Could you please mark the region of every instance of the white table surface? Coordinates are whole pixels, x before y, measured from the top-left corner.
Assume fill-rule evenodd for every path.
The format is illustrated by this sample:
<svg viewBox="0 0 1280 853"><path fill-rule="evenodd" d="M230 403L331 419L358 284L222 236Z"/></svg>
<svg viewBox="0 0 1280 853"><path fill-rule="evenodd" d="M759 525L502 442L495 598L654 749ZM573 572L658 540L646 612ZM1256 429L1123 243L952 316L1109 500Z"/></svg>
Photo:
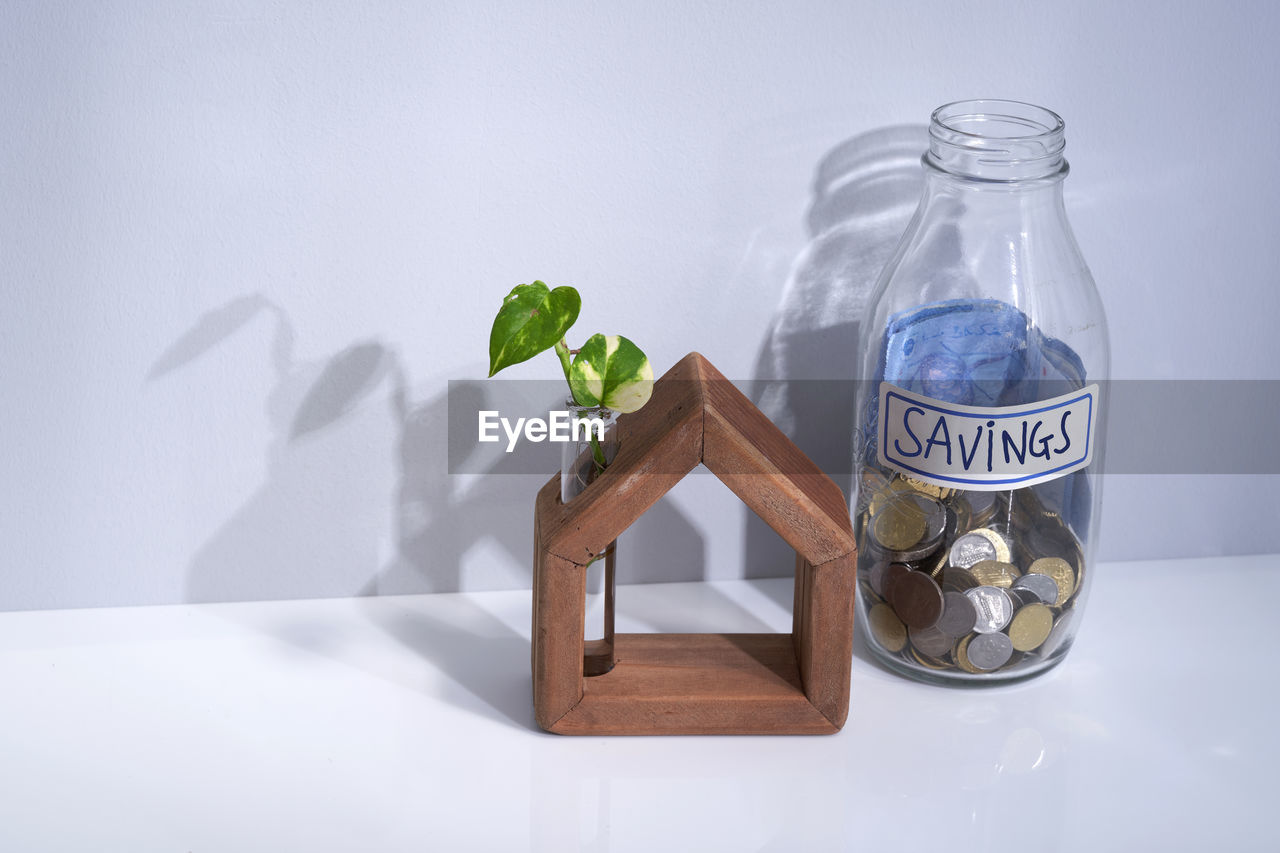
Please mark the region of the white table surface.
<svg viewBox="0 0 1280 853"><path fill-rule="evenodd" d="M922 686L882 670L856 649L849 721L842 733L825 737L567 738L544 734L535 728L529 699L529 592L517 592L0 614L0 851L175 851L696 850L1280 850L1280 726L1277 651L1280 556L1102 565L1076 645L1063 666L1022 686L968 690ZM775 581L628 586L619 590L619 630L789 630L791 582Z"/></svg>

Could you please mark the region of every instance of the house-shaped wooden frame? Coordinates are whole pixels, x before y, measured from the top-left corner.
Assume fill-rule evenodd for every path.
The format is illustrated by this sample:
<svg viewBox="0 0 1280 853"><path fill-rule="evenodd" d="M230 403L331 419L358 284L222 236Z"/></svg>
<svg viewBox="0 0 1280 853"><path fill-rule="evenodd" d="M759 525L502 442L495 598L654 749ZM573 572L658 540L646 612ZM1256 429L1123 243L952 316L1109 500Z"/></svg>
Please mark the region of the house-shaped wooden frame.
<svg viewBox="0 0 1280 853"><path fill-rule="evenodd" d="M559 734L831 734L841 729L848 712L854 611L855 541L843 493L776 426L702 356L692 352L657 381L650 402L638 412L618 418L619 451L611 465L567 506L560 501L558 474L541 489L536 500L532 659L535 713L540 727ZM701 462L797 551L792 633L788 634L620 634L615 637L615 665L611 673L583 678L586 565Z"/></svg>

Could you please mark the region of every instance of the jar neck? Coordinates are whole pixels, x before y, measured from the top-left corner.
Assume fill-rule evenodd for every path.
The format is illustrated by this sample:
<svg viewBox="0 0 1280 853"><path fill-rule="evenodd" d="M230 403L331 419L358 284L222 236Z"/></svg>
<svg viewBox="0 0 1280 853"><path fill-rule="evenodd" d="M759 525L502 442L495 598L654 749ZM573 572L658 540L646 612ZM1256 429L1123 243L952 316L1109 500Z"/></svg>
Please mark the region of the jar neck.
<svg viewBox="0 0 1280 853"><path fill-rule="evenodd" d="M932 115L929 131L930 145L923 159L927 174L943 176L978 188L1033 189L1046 184L1060 184L1069 169L1063 154L1065 145L1064 122L1055 113L1040 107L1015 101L975 100L957 102L940 107Z"/></svg>

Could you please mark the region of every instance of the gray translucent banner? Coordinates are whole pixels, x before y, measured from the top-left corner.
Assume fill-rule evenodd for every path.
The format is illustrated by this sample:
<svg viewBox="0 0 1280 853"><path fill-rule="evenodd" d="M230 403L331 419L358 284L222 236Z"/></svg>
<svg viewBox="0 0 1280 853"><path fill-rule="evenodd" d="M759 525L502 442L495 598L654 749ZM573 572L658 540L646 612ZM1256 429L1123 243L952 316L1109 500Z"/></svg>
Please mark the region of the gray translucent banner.
<svg viewBox="0 0 1280 853"><path fill-rule="evenodd" d="M1114 380L1100 384L1103 472L1109 474L1280 475L1280 380ZM481 412L490 412L489 423L504 417L513 430L521 418L547 418L550 411L565 409L566 386L562 380L459 380L448 383L448 473L550 476L560 469L561 443L531 442L522 435L508 453L509 435L501 425L489 428L499 441L479 442ZM764 411L821 469L838 481L853 472L854 412L859 382L840 380L732 380L732 384ZM1003 404L1049 398L1069 388L1020 385L1004 386L1001 400L978 399L984 390L946 389L951 401L976 405Z"/></svg>

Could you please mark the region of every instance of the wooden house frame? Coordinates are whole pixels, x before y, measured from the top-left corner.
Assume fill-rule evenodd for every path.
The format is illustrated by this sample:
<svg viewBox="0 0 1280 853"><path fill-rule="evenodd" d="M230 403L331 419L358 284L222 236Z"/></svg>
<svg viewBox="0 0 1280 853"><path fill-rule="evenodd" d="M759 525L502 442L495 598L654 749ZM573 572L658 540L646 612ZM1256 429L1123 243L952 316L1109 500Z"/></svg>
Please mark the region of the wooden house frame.
<svg viewBox="0 0 1280 853"><path fill-rule="evenodd" d="M540 491L536 500L532 657L534 703L537 721L547 731L563 734L833 734L843 726L848 710L854 615L855 542L844 494L757 408L697 352L689 354L656 382L651 401L638 412L618 418L619 450L612 464L569 505L561 504L557 474ZM615 639L615 666L608 674L583 678L586 566L699 463L704 465L796 551L793 627L790 634L618 634Z"/></svg>

